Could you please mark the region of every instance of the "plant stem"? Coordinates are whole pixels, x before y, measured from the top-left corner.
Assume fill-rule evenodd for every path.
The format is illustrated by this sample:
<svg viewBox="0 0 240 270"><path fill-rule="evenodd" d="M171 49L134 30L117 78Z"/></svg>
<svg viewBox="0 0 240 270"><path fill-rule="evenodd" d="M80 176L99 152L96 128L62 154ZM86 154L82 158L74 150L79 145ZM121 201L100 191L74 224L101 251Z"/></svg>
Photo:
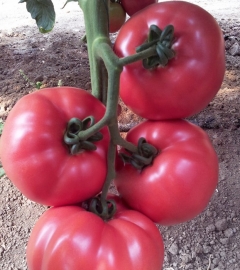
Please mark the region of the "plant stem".
<svg viewBox="0 0 240 270"><path fill-rule="evenodd" d="M105 126L109 126L111 137L114 143L117 144L122 145L132 151L136 151L136 147L132 144L127 142L120 136L117 123L117 110L119 95L119 88L120 74L121 74L124 62L116 56L112 49L108 29L108 12L106 9L106 3L102 0L79 0L80 7L82 8L84 14L87 40L88 44L88 51L90 64L92 87L92 94L103 102L106 106L106 111L104 117L94 125L88 129L83 131L78 135L81 140L85 140L90 136L91 136Z"/></svg>
<svg viewBox="0 0 240 270"><path fill-rule="evenodd" d="M108 126L114 122L114 127L117 129L111 135L115 137L113 141L124 145L132 151L135 148L130 144L125 142L125 140L121 139L119 133L117 124L117 110L119 95L119 88L120 76L123 66L143 59L151 56L156 55L156 46L153 46L133 55L121 58L117 57L112 48L109 36L108 23L109 23L108 10L110 0L79 0L79 4L83 11L84 15L88 47L88 51L90 66L90 70L92 86L92 94L106 105L106 112L104 116L100 121L90 128L80 133L80 139L85 140L106 125Z"/></svg>
<svg viewBox="0 0 240 270"><path fill-rule="evenodd" d="M156 55L156 45L145 50L140 52L133 55L132 55L125 57L119 59L119 64L123 66L143 59L146 58Z"/></svg>
<svg viewBox="0 0 240 270"><path fill-rule="evenodd" d="M79 0L79 4L83 11L85 23L87 44L88 44L88 51L90 66L90 72L92 88L92 94L100 100L102 101L102 96L103 88L102 90L103 85L103 81L106 74L102 74L103 71L102 66L102 61L95 55L96 51L93 48L95 42L103 42L111 44L109 37L108 23L108 0Z"/></svg>
<svg viewBox="0 0 240 270"><path fill-rule="evenodd" d="M79 0L79 4L83 11L84 15L88 48L88 52L90 65L90 71L92 87L92 94L107 106L105 114L101 120L87 129L82 131L78 135L80 140L86 140L105 126L108 126L111 138L108 153L108 171L101 198L102 202L106 199L109 186L115 175L115 158L117 145L121 146L132 152L137 153L137 146L123 139L120 134L118 127L117 114L117 110L119 98L119 92L120 76L123 69L123 66L143 59L151 56L156 55L156 46L154 46L130 56L119 59L113 51L109 35L109 18L108 14L109 0Z"/></svg>
<svg viewBox="0 0 240 270"><path fill-rule="evenodd" d="M109 187L112 181L115 177L115 166L116 148L115 143L111 140L109 145L108 154L108 170L105 182L104 183L104 187L103 185L101 197L102 204L106 201L107 197L107 192L108 194Z"/></svg>

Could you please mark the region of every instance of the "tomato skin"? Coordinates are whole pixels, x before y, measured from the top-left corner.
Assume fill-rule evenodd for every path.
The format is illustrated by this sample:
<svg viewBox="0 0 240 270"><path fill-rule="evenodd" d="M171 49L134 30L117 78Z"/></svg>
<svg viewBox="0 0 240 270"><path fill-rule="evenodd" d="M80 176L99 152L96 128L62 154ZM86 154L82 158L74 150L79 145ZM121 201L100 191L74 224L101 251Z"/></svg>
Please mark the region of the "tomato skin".
<svg viewBox="0 0 240 270"><path fill-rule="evenodd" d="M125 22L126 18L126 13L122 7L119 3L114 3L110 1L109 12L109 31L110 33L114 33L118 31L122 26Z"/></svg>
<svg viewBox="0 0 240 270"><path fill-rule="evenodd" d="M78 155L72 156L68 148L64 143L63 138L68 122L72 117L76 117L82 120L88 116L94 115L96 122L102 118L105 112L105 108L102 103L86 91L81 89L70 87L57 87L55 88L48 88L37 91L25 96L18 101L11 111L6 121L1 139L0 150L2 163L8 177L25 196L34 201L46 205L60 205L74 203L85 200L95 195L101 191L105 178L107 170L106 162L109 139L109 133L107 127L101 130L104 137L101 141L96 142L97 151L84 151Z"/></svg>
<svg viewBox="0 0 240 270"><path fill-rule="evenodd" d="M172 225L184 222L193 218L202 212L210 201L218 182L218 158L206 133L200 128L184 120L168 120L164 121L146 121L134 127L127 135L126 139L136 145L139 138L143 137L151 144L157 148L160 152L155 158L152 165L144 168L141 173L129 164L123 165L122 161L119 159L116 167L117 173L115 180L115 184L120 195L129 207L133 209L141 212L157 223L164 225Z"/></svg>
<svg viewBox="0 0 240 270"><path fill-rule="evenodd" d="M175 29L174 39L172 47L176 54L165 67L160 67L150 70L145 69L140 61L124 66L120 81L120 95L123 101L133 112L142 117L147 119L156 120L180 118L186 118L199 112L206 107L215 96L220 88L224 77L225 69L225 49L223 36L222 32L215 19L207 11L196 5L187 2L179 1L170 1L168 2L161 2L150 6L136 14L126 22L119 32L115 42L114 49L115 53L120 57L128 56L135 53L136 47L144 43L147 38L150 25L155 24L162 30L169 24L173 25Z"/></svg>
<svg viewBox="0 0 240 270"><path fill-rule="evenodd" d="M55 269L62 270L66 269L71 270L79 269L90 270L94 269L99 270L103 269L108 270L114 269L123 270L127 269L130 270L157 270L162 269L164 250L163 241L158 229L152 221L140 213L132 210L126 210L118 212L110 221L104 221L94 214L86 211L82 208L77 206L63 206L61 207L54 207L46 211L37 222L30 236L27 248L27 262L29 270L50 270Z"/></svg>
<svg viewBox="0 0 240 270"><path fill-rule="evenodd" d="M158 2L158 0L140 0L142 1L136 0L121 0L121 4L128 15L131 16L137 12L141 10L150 5Z"/></svg>

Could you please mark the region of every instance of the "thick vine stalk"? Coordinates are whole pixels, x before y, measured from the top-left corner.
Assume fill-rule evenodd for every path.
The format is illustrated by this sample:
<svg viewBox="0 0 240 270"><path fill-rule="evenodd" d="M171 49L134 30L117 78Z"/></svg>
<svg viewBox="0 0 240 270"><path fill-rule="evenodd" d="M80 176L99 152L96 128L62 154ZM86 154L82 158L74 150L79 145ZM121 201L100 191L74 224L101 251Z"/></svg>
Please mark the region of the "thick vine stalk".
<svg viewBox="0 0 240 270"><path fill-rule="evenodd" d="M152 56L156 55L156 46L154 45L142 50L131 56L120 58L114 53L109 35L109 17L108 13L110 0L79 0L79 4L84 14L89 60L92 89L92 94L106 105L106 111L104 117L98 122L86 130L81 131L78 135L81 140L85 140L107 125L110 132L111 139L109 147L108 160L108 171L102 194L101 201L106 201L107 191L111 181L115 176L115 156L116 146L119 145L133 153L138 153L138 147L135 145L124 140L119 133L117 117L117 112L119 97L119 91L120 75L124 66L133 62L145 59Z"/></svg>
<svg viewBox="0 0 240 270"><path fill-rule="evenodd" d="M100 121L90 128L81 133L81 139L85 140L103 127L107 125L110 131L112 142L117 145L122 145L130 150L134 152L137 151L136 146L123 140L118 131L117 116L117 111L119 95L119 85L120 77L123 67L123 62L117 57L112 48L108 28L108 12L109 0L79 0L79 4L83 11L84 15L89 58L92 89L92 94L100 100L106 105L106 112L104 116Z"/></svg>
<svg viewBox="0 0 240 270"><path fill-rule="evenodd" d="M109 22L108 9L110 0L79 0L79 4L84 14L88 51L90 66L90 70L92 89L92 94L100 100L106 105L106 112L103 118L93 126L87 130L83 131L80 135L81 140L85 140L96 132L100 130L103 126L108 125L112 132L113 142L120 145L124 144L124 147L133 152L137 151L136 147L123 140L118 134L119 134L117 126L117 108L119 96L119 86L120 76L123 66L140 60L145 59L156 54L156 46L153 46L128 57L120 58L117 57L112 48L111 41L109 37Z"/></svg>

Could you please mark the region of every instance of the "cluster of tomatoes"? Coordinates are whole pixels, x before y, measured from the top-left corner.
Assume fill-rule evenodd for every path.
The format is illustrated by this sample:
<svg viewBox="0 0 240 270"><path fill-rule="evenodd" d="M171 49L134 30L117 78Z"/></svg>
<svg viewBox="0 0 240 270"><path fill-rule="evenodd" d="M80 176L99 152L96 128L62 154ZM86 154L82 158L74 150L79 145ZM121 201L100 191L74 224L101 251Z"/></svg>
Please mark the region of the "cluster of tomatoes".
<svg viewBox="0 0 240 270"><path fill-rule="evenodd" d="M112 219L106 220L83 208L82 202L97 195L102 189L107 173L107 157L110 138L107 127L101 128L102 140L95 142L96 150L92 151L82 150L78 155L71 155L68 146L63 142L63 138L69 118L85 119L90 115L94 117L97 123L103 116L105 111L104 105L92 95L84 90L72 87L57 87L55 88L46 88L32 93L21 98L12 109L5 123L0 146L1 160L6 173L15 186L28 198L44 205L53 206L42 215L32 230L27 247L27 262L29 270L41 270L64 269L70 270L81 269L87 270L100 269L161 269L164 255L163 241L158 229L151 220L139 212L130 210L118 196L109 195L107 199L116 201L117 211Z"/></svg>
<svg viewBox="0 0 240 270"><path fill-rule="evenodd" d="M1 139L0 149L2 163L8 177L25 196L34 201L51 207L40 217L31 234L27 249L27 261L30 270L75 269L93 270L97 269L158 270L163 267L164 245L159 231L154 223L162 225L172 225L190 220L202 212L207 205L216 187L218 179L218 158L206 133L200 128L184 119L203 110L215 96L221 85L225 70L224 43L221 30L212 16L200 7L186 2L174 1L155 3L138 12L139 1L129 1L121 0L121 5L131 17L120 29L113 49L117 56L123 58L134 54L138 46L146 42L150 25L157 25L159 35L168 24L174 26L174 36L171 48L174 52L174 57L164 66L159 65L146 69L140 60L123 67L120 79L120 95L125 104L135 113L146 119L128 132L125 140L139 146L139 153L131 153L122 147L118 152L126 159L116 158L116 175L114 182L121 197L109 194L108 199L116 202L117 210L112 218L105 220L84 208L82 203L92 198L101 192L107 173L107 159L109 143L111 139L107 127L101 128L102 139L95 142L95 151L80 150L81 143L77 143L78 155L70 155L68 143L62 142L68 121L73 118L83 119L75 124L70 133L71 140L75 138L77 128L82 127L89 122L89 115L93 116L96 122L100 121L105 113L105 107L98 99L84 90L71 87L49 88L34 92L20 99L11 111L5 124ZM142 1L146 5L156 1ZM161 43L159 47L166 46Z"/></svg>
<svg viewBox="0 0 240 270"><path fill-rule="evenodd" d="M127 57L135 52L137 47L147 40L150 25L158 26L161 40L161 31L170 24L174 27L174 35L171 48L174 52L174 57L164 66L159 65L150 69L146 69L141 61L124 66L120 79L120 95L123 101L133 112L147 120L132 129L127 135L126 139L136 144L141 136L158 149L159 153L154 159L153 165L147 167L140 173L129 164L117 166L117 175L115 182L118 190L125 202L134 209L143 213L159 224L168 225L184 222L198 215L207 205L216 187L218 179L218 162L216 154L208 137L202 129L184 119L198 113L208 105L221 87L225 71L225 51L223 35L219 26L213 17L208 12L196 5L180 1L169 1L151 5L133 16L122 26L116 39L114 50L119 57ZM127 153L123 148L120 152Z"/></svg>

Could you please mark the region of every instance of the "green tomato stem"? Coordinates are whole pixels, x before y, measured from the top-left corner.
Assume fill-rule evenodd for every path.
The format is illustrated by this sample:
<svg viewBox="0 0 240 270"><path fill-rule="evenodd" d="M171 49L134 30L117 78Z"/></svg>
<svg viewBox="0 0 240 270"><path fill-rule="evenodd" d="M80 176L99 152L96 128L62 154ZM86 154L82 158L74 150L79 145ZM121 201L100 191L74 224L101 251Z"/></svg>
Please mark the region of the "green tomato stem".
<svg viewBox="0 0 240 270"><path fill-rule="evenodd" d="M86 38L88 46L88 53L90 66L90 70L92 90L92 94L106 105L106 112L102 119L85 130L81 130L77 135L79 141L85 141L96 133L105 126L108 126L111 138L108 150L108 157L107 161L108 169L106 180L103 187L100 200L92 200L92 210L98 212L97 208L100 209L99 215L108 216L107 205L107 193L112 180L115 178L115 165L116 149L117 145L121 146L131 152L136 154L138 163L143 160L144 166L146 162L146 158L139 156L139 147L123 139L120 134L118 127L117 114L117 110L119 98L119 94L120 76L124 66L140 60L147 59L157 55L158 54L156 40L151 44L145 45L139 49L137 53L133 55L121 58L117 57L112 48L111 41L109 37L109 10L110 0L78 0L80 6L83 11L86 31ZM159 35L158 31L155 26L152 30L151 34L155 38L157 30L158 37Z"/></svg>
<svg viewBox="0 0 240 270"><path fill-rule="evenodd" d="M156 54L156 46L154 45L151 47L146 49L146 50L136 53L136 54L125 57L119 59L119 64L122 66L124 66L132 63L138 61L142 60L149 57L157 55Z"/></svg>
<svg viewBox="0 0 240 270"><path fill-rule="evenodd" d="M101 201L103 202L107 200L107 196L110 185L112 181L115 177L115 163L116 151L116 147L113 141L111 141L109 146L108 153L108 170L105 182L104 181L104 185L102 189L101 197Z"/></svg>

